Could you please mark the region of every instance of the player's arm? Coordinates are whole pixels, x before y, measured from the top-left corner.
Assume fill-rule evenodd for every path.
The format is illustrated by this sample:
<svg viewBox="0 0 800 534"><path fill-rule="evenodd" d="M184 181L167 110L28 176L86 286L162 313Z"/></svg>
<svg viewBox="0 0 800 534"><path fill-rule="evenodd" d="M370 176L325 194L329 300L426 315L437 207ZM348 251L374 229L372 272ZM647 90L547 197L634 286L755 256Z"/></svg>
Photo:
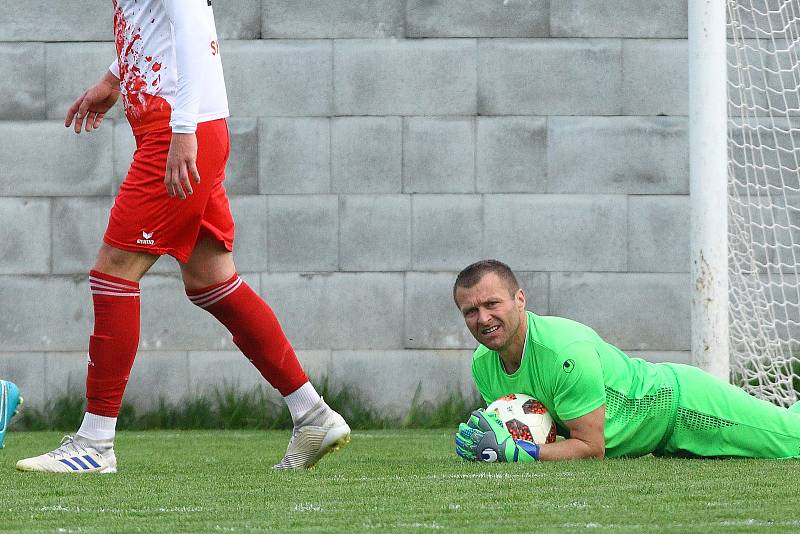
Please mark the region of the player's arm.
<svg viewBox="0 0 800 534"><path fill-rule="evenodd" d="M558 460L592 458L602 459L605 455L604 427L605 423L605 404L584 415L564 422L570 432L570 438L548 444L541 444L539 450L539 460Z"/></svg>
<svg viewBox="0 0 800 534"><path fill-rule="evenodd" d="M203 10L210 9L207 3L198 1L190 2L178 0L162 0L173 27L177 76L177 90L175 102L171 115L172 138L168 154L165 178L165 186L170 196L184 199L193 192L190 177L197 183L201 181L196 165L197 149L196 130L204 76L204 54L210 53L207 32L202 30L207 27L207 18Z"/></svg>
<svg viewBox="0 0 800 534"><path fill-rule="evenodd" d="M77 98L67 111L64 126L68 128L74 124L74 130L78 135L83 128L86 132L99 128L108 110L113 107L120 95L120 82L117 70L116 74L113 70L116 61L99 81L87 89L81 96Z"/></svg>

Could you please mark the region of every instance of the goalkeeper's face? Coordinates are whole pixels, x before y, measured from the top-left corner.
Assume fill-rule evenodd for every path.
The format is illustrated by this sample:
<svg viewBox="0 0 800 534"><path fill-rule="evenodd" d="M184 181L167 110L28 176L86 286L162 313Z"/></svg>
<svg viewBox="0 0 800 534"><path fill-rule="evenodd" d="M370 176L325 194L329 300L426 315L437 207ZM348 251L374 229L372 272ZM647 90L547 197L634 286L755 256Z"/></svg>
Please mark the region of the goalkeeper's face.
<svg viewBox="0 0 800 534"><path fill-rule="evenodd" d="M456 302L473 337L480 343L490 349L501 352L510 346L514 339L520 335L520 326L525 316L525 296L521 289L512 292L506 283L494 273L490 272L483 276L478 283L471 287L458 287L456 291Z"/></svg>

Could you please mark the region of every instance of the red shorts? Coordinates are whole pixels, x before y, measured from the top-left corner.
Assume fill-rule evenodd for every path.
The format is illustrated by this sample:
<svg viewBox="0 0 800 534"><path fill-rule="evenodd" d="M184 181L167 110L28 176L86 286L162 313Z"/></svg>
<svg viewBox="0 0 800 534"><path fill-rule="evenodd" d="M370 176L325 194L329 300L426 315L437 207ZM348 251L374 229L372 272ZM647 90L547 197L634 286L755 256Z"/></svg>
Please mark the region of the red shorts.
<svg viewBox="0 0 800 534"><path fill-rule="evenodd" d="M225 176L224 171L230 150L228 129L225 118L198 124L196 133L198 145L197 166L201 183L192 182L193 193L184 200L168 196L164 182L167 157L172 134L169 128L148 131L136 137L136 149L130 169L115 199L104 240L110 246L124 250L146 252L158 255L169 254L181 262L187 262L201 233L217 240L228 250L232 251L234 236L234 223L223 183Z"/></svg>

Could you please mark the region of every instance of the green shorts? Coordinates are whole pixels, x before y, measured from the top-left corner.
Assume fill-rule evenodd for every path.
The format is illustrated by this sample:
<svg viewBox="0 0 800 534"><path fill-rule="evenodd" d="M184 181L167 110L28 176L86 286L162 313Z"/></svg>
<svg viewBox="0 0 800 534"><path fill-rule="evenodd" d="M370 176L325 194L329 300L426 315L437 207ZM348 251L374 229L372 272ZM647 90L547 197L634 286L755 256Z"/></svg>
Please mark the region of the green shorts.
<svg viewBox="0 0 800 534"><path fill-rule="evenodd" d="M671 456L772 458L776 459L800 458L800 414L753 397L740 388L730 385L695 367L678 364L661 364L670 368L676 376L678 391L677 412L668 437L654 454Z"/></svg>

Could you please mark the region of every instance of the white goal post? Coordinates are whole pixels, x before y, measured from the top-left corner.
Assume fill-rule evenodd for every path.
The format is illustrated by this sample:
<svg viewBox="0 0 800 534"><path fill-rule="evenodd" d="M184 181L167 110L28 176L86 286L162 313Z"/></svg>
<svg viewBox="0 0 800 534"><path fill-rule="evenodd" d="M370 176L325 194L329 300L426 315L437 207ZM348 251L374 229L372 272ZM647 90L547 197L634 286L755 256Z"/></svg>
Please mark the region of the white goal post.
<svg viewBox="0 0 800 534"><path fill-rule="evenodd" d="M692 211L691 233L692 319L692 362L768 401L787 406L798 400L800 385L800 156L800 0L689 0L690 188Z"/></svg>

